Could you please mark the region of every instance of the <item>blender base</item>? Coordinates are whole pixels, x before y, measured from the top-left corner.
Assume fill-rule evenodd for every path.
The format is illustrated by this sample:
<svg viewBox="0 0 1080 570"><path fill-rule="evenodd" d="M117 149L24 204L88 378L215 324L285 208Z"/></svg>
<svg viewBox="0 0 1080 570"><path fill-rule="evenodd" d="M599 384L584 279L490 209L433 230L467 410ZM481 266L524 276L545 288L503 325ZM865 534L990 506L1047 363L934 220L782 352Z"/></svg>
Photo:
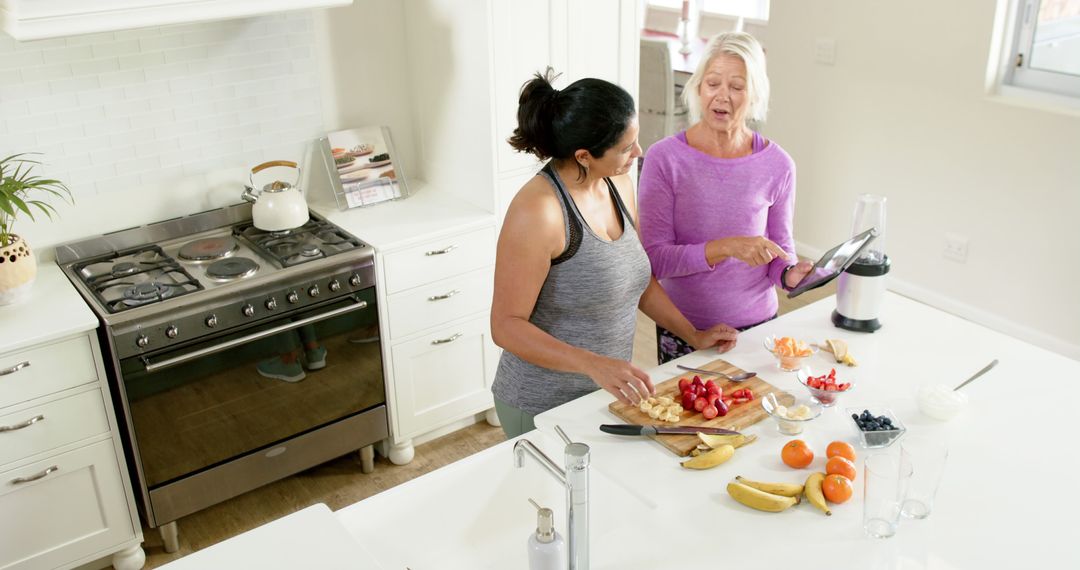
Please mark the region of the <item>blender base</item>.
<svg viewBox="0 0 1080 570"><path fill-rule="evenodd" d="M877 318L866 320L859 320L846 317L834 310L831 316L831 321L836 327L851 331L872 333L881 328L882 325Z"/></svg>

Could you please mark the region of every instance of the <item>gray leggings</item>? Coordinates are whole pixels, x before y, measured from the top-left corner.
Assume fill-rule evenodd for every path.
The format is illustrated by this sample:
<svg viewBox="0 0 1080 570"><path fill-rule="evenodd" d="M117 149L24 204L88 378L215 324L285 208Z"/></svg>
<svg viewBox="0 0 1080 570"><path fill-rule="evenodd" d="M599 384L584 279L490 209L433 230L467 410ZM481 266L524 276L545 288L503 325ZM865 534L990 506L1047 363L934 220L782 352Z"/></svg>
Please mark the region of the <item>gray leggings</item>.
<svg viewBox="0 0 1080 570"><path fill-rule="evenodd" d="M496 398L494 399L495 409L505 435L508 439L512 439L527 432L535 429L534 416Z"/></svg>

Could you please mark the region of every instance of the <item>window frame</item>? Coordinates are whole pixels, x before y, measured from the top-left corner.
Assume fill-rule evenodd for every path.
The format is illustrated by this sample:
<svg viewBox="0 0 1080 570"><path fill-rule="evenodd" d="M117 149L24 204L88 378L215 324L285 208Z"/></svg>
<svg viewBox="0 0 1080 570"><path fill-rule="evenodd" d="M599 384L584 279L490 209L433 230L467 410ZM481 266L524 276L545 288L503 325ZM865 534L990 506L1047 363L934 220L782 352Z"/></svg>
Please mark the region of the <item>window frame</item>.
<svg viewBox="0 0 1080 570"><path fill-rule="evenodd" d="M1030 54L1033 47L1035 27L1040 0L999 0L996 15L987 73L986 90L991 98L1008 104L1080 116L1080 77L1030 68ZM1021 53L1023 58L1020 66L1015 65Z"/></svg>

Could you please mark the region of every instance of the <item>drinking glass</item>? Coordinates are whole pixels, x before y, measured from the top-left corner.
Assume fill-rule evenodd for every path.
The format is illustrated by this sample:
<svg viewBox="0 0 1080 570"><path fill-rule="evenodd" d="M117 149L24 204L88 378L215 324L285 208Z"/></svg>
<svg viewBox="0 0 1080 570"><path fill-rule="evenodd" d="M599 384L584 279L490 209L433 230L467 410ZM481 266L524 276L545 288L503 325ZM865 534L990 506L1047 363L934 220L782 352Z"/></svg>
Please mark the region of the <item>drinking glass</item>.
<svg viewBox="0 0 1080 570"><path fill-rule="evenodd" d="M867 457L864 464L864 502L863 527L868 536L875 538L888 538L895 535L901 512L901 507L905 499L909 482L912 474L912 464L906 453L902 450L898 453L878 454Z"/></svg>
<svg viewBox="0 0 1080 570"><path fill-rule="evenodd" d="M913 472L909 486L908 493L902 506L902 514L908 518L925 519L931 512L936 492L941 480L948 454L947 446L939 440L921 437L917 438L906 438L901 443L901 449L911 460Z"/></svg>

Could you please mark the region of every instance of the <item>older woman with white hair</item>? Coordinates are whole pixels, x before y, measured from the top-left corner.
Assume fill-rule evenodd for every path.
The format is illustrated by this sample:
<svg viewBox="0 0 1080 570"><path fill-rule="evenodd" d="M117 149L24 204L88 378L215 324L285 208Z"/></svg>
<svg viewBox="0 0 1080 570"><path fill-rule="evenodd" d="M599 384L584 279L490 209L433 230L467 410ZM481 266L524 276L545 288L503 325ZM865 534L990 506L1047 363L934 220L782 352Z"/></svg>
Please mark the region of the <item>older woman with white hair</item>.
<svg viewBox="0 0 1080 570"><path fill-rule="evenodd" d="M653 273L676 305L697 329L704 329L722 323L741 331L776 317L778 301L774 286L793 288L811 269L811 264L797 261L793 248L792 223L795 195L795 166L791 157L777 144L751 129L750 124L765 121L770 94L763 49L754 37L745 33L722 33L711 39L697 68L684 90L691 118L690 128L651 145L644 160L639 183L640 226L641 240L650 259ZM658 361L666 362L695 350L672 333L657 326ZM732 340L721 347L721 351L735 346Z"/></svg>

